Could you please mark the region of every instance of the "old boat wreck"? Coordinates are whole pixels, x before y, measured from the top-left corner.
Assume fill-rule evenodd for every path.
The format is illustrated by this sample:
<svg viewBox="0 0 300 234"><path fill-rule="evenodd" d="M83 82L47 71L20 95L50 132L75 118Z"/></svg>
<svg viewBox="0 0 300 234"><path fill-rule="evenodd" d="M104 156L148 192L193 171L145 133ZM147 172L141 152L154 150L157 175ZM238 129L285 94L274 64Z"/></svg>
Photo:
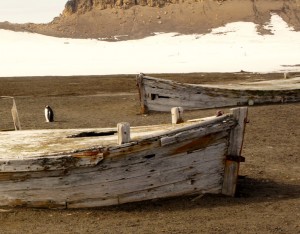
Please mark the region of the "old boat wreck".
<svg viewBox="0 0 300 234"><path fill-rule="evenodd" d="M227 114L183 122L180 113L181 108L172 108L172 123L168 124L152 126L130 127L128 123L121 123L115 128L88 129L0 131L0 206L54 208L78 208L106 206L152 199L194 194L212 193L233 196L235 192L240 162L244 160L241 154L247 111L247 107L233 109Z"/></svg>
<svg viewBox="0 0 300 234"><path fill-rule="evenodd" d="M145 114L149 111L169 111L174 106L181 106L184 110L203 109L233 106L237 106L263 104L294 102L300 102L300 77L286 79L252 82L246 82L238 84L224 85L209 85L189 84L177 82L169 80L151 77L140 73L137 77L137 84L140 96L141 113Z"/></svg>

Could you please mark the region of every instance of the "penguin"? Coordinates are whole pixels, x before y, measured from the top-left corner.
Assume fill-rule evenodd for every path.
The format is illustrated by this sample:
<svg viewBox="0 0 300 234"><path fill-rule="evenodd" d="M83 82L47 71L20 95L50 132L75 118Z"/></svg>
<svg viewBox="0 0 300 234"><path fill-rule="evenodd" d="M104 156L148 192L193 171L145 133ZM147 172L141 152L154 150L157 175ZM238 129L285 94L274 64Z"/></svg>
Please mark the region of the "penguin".
<svg viewBox="0 0 300 234"><path fill-rule="evenodd" d="M54 113L50 106L46 105L48 106L46 106L44 112L45 110L45 116L46 122L53 122L54 120Z"/></svg>

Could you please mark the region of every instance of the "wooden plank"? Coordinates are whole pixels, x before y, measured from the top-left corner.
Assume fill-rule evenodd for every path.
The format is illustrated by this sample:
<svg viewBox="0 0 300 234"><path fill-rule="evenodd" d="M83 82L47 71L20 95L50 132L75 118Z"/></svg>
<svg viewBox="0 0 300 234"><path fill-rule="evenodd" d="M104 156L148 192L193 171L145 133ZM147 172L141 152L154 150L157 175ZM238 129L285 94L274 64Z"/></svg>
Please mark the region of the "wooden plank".
<svg viewBox="0 0 300 234"><path fill-rule="evenodd" d="M246 125L248 112L248 108L246 107L242 107L240 108L234 108L230 110L233 116L236 120L238 124L237 125L235 128L233 128L231 135L229 148L228 150L228 154L231 155L236 156L240 156L241 154L244 138L244 134Z"/></svg>
<svg viewBox="0 0 300 234"><path fill-rule="evenodd" d="M205 129L207 128L199 128L191 130L184 132L180 132L180 133L169 136L162 137L160 140L161 145L164 146L172 144L177 144L187 139L191 139L200 138L206 136L206 140L208 140L210 135L211 136L215 134L227 135L227 131L234 125L233 122L227 122L226 124L222 125L216 125L212 127ZM203 140L202 145L206 142ZM198 143L201 144L201 142Z"/></svg>
<svg viewBox="0 0 300 234"><path fill-rule="evenodd" d="M245 127L247 120L248 109L247 107L243 107L241 108L237 108L231 109L234 118L236 119L237 123L236 127L231 130L229 146L228 151L228 155L235 157L237 157L241 156L241 154L243 143L244 137ZM239 161L235 161L227 159L225 163L224 179L223 184L222 190L222 194L232 196L234 196L236 191L236 186L238 177L239 165Z"/></svg>
<svg viewBox="0 0 300 234"><path fill-rule="evenodd" d="M123 161L114 162L121 165L114 165L111 170L106 170L102 173L98 169L91 173L69 173L64 176L35 178L26 177L22 183L17 183L10 181L1 184L0 200L14 204L19 200L19 204L30 206L35 205L39 202L44 205L48 205L47 201L53 201L53 204L63 204L64 201L69 204L68 207L78 207L101 206L111 203L106 201L110 199L113 205L130 201L140 193L146 193L142 200L146 200L155 197L160 197L173 196L185 194L192 194L196 192L205 192L214 186L217 190L221 190L221 177L223 169L223 159L224 151L227 146L226 142L220 141L224 143L214 145L203 150L188 154L180 154L169 157L165 157L158 160L151 158L144 160L143 164L129 161L131 166L122 167ZM178 187L174 191L165 189L174 185ZM102 163L109 165L112 163L104 159ZM156 152L157 155L162 151L158 148ZM130 194L128 200L126 194Z"/></svg>
<svg viewBox="0 0 300 234"><path fill-rule="evenodd" d="M88 150L86 151L66 154L62 155L43 157L39 158L35 157L24 159L20 159L0 160L0 172L23 172L44 171L63 170L81 167L89 167L97 165L101 161L103 160L103 153L99 152L99 150Z"/></svg>
<svg viewBox="0 0 300 234"><path fill-rule="evenodd" d="M203 194L208 193L215 194L219 193L221 189L219 183L220 178L221 180L221 175L216 173L208 174L202 174L198 173L200 174L195 174L192 180L188 180L178 181L171 184L166 184L161 186L128 193L121 194L117 196L113 196L100 199L96 198L88 200L79 200L72 202L68 203L68 208L80 208L110 205L116 205L133 202L169 197L198 194Z"/></svg>
<svg viewBox="0 0 300 234"><path fill-rule="evenodd" d="M137 77L137 82L136 84L138 88L140 102L140 106L141 110L139 111L143 114L146 114L148 111L148 109L146 105L145 104L145 89L143 81L144 74L140 73Z"/></svg>
<svg viewBox="0 0 300 234"><path fill-rule="evenodd" d="M12 105L11 112L13 120L15 130L21 130L21 126L20 122L17 108L16 103L14 97L8 96L0 96L0 99L12 99L13 104Z"/></svg>
<svg viewBox="0 0 300 234"><path fill-rule="evenodd" d="M21 126L18 114L16 103L15 104L15 100L13 97L13 105L11 110L12 114L12 116L14 124L15 130L21 130Z"/></svg>
<svg viewBox="0 0 300 234"><path fill-rule="evenodd" d="M244 97L240 93L239 91L225 90L209 88L198 86L194 86L190 84L183 84L171 81L165 82L158 82L154 80L149 80L144 76L145 98L145 103L149 110L160 111L169 111L172 107L176 106L180 106L187 110L192 109L201 109L212 108L220 106L234 106L238 103L247 103L248 98ZM149 97L155 97L150 99Z"/></svg>

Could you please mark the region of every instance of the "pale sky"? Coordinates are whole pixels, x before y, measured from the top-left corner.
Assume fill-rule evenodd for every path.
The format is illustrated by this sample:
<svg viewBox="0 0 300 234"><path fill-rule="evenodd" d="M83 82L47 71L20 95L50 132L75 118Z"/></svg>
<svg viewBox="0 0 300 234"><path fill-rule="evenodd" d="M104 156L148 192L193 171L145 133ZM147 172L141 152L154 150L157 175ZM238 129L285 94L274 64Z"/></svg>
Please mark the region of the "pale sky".
<svg viewBox="0 0 300 234"><path fill-rule="evenodd" d="M58 16L63 11L65 3L68 1L66 0L0 0L0 22L7 21L14 23L26 23L30 22L35 23L47 23L51 21L54 17Z"/></svg>

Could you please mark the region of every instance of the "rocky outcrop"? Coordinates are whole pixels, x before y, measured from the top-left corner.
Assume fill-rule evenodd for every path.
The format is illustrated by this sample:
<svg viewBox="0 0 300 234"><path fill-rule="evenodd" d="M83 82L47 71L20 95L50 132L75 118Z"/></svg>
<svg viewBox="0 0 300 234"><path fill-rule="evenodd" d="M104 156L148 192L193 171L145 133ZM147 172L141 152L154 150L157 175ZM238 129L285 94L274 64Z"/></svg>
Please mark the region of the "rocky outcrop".
<svg viewBox="0 0 300 234"><path fill-rule="evenodd" d="M158 7L162 7L168 4L175 3L179 3L180 0L70 0L66 3L65 7L65 11L64 9L63 15L71 15L75 13L79 14L83 14L94 9L100 9L102 10L108 8L119 8L126 9L132 6L137 5L143 6Z"/></svg>
<svg viewBox="0 0 300 234"><path fill-rule="evenodd" d="M84 38L92 38L104 40L122 40L137 39L152 35L156 32L175 32L181 34L202 34L210 32L214 28L222 26L228 23L242 21L255 23L259 33L264 34L272 33L270 29L264 27L270 20L272 14L278 14L288 25L293 27L296 31L300 31L300 0L190 0L70 0L65 4L65 9L61 15L48 24L11 24L7 22L0 23L0 28L18 31L23 31L32 32L59 37Z"/></svg>

